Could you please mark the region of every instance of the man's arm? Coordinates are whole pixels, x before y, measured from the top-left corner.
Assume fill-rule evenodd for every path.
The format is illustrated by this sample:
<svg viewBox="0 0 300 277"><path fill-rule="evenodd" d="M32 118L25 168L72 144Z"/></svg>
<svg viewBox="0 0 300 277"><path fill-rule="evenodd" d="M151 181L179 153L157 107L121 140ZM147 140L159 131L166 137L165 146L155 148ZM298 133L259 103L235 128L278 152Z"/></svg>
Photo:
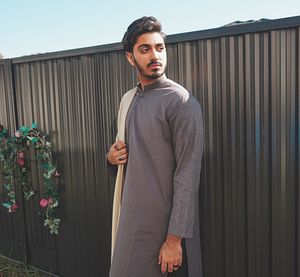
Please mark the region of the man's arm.
<svg viewBox="0 0 300 277"><path fill-rule="evenodd" d="M181 265L182 259L181 238L191 238L193 234L195 215L195 208L198 203L196 203L197 196L200 179L201 163L203 151L203 126L201 109L199 104L194 98L190 97L186 102L179 105L171 118L170 125L173 138L173 144L176 163L176 168L173 180L173 185L174 189L172 210L169 222L168 235L160 251L160 259L162 272L166 272L166 268L171 273L176 264ZM169 240L170 236L176 240ZM177 258L180 253L180 259Z"/></svg>
<svg viewBox="0 0 300 277"><path fill-rule="evenodd" d="M182 253L181 240L183 240L179 237L168 234L167 237L160 250L158 264L161 265L161 269L162 273L165 273L166 271L171 272L178 269L178 267L182 265Z"/></svg>

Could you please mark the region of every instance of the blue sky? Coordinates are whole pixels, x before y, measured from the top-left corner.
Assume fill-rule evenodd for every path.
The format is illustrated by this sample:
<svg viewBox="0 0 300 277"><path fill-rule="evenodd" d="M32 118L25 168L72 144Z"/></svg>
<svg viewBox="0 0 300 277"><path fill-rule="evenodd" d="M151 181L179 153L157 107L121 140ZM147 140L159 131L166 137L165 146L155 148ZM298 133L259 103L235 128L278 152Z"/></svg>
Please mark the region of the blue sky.
<svg viewBox="0 0 300 277"><path fill-rule="evenodd" d="M0 5L0 52L6 58L78 48L112 43L120 41L128 25L134 20L145 15L152 15L158 18L162 23L164 31L168 34L173 34L219 27L237 20L245 20L265 18L273 19L300 15L300 0L256 0L238 1L229 0L225 1L217 0L162 0L158 1L116 0L37 0L1 0Z"/></svg>

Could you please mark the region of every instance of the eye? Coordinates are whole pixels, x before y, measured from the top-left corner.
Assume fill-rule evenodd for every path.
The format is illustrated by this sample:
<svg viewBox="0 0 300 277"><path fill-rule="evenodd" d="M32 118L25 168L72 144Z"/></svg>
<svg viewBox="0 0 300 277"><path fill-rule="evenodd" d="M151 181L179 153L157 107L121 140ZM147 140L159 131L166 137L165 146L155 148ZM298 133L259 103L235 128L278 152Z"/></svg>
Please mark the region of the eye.
<svg viewBox="0 0 300 277"><path fill-rule="evenodd" d="M164 45L160 45L157 47L157 51L161 52L165 50L165 46Z"/></svg>
<svg viewBox="0 0 300 277"><path fill-rule="evenodd" d="M147 53L149 50L149 48L145 46L141 47L139 49L142 54Z"/></svg>

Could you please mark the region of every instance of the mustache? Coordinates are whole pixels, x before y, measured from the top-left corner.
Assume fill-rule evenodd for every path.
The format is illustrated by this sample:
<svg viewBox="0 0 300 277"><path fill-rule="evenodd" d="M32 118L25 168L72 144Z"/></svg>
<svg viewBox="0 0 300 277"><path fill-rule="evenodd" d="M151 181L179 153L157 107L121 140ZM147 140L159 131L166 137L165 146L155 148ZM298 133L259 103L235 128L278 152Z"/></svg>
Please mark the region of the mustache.
<svg viewBox="0 0 300 277"><path fill-rule="evenodd" d="M156 61L152 61L146 66L149 67L153 65L157 65L162 66L162 64L160 62Z"/></svg>

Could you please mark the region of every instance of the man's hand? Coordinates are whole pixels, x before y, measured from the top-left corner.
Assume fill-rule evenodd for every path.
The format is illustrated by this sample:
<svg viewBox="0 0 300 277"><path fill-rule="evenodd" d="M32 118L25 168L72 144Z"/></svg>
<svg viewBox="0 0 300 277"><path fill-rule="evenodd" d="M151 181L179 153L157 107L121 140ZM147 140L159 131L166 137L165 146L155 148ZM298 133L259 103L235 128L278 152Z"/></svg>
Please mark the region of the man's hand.
<svg viewBox="0 0 300 277"><path fill-rule="evenodd" d="M180 265L181 267L182 263L182 253L181 238L173 235L168 234L166 241L163 244L160 250L159 256L159 260L158 264L161 265L161 270L163 274L167 272L173 272L173 270L177 270Z"/></svg>
<svg viewBox="0 0 300 277"><path fill-rule="evenodd" d="M113 165L118 165L127 163L127 161L128 155L126 145L123 141L116 141L111 147L108 153L107 154L107 158L109 162Z"/></svg>

